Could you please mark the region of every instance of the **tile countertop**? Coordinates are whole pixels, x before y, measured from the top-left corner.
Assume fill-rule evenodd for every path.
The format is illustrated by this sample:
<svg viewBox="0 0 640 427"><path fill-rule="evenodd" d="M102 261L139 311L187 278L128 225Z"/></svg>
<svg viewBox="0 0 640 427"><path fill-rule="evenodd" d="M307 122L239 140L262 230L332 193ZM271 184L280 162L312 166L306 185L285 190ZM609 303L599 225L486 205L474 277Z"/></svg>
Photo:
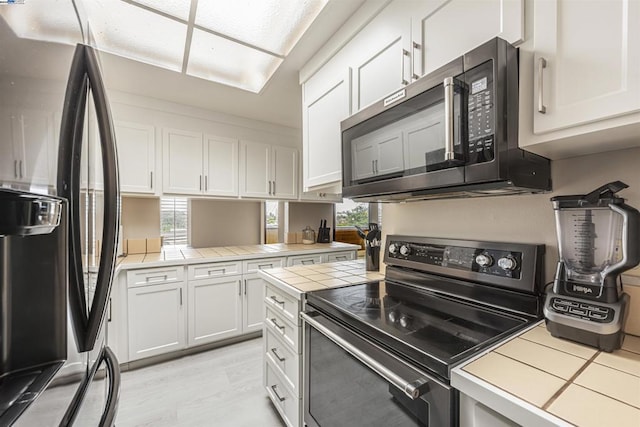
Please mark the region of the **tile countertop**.
<svg viewBox="0 0 640 427"><path fill-rule="evenodd" d="M621 350L608 353L570 341L552 337L542 322L477 358L455 368L452 372L452 386L516 422L523 425L548 426L556 425L636 427L640 426L640 337L627 335Z"/></svg>
<svg viewBox="0 0 640 427"><path fill-rule="evenodd" d="M255 258L300 255L310 252L334 252L338 250L356 250L361 248L357 245L337 242L323 244L319 243L306 245L302 244L273 244L200 248L164 249L158 253L138 254L117 258L118 269L128 269L144 267L166 266L180 264L189 264L235 260L242 260Z"/></svg>
<svg viewBox="0 0 640 427"><path fill-rule="evenodd" d="M294 293L300 296L306 292L358 283L383 279L384 275L378 272L366 271L364 260L353 260L311 265L301 265L289 267L260 270L258 273L263 279L289 293Z"/></svg>

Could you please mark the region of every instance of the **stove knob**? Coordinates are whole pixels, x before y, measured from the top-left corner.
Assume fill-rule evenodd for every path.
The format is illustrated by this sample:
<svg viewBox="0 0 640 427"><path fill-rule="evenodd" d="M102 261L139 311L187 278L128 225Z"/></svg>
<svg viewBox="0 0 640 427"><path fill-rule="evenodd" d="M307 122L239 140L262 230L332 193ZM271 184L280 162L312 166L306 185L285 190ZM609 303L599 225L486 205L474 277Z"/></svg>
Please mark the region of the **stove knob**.
<svg viewBox="0 0 640 427"><path fill-rule="evenodd" d="M484 268L489 267L494 264L493 263L493 258L488 254L484 253L476 256L475 261L479 266Z"/></svg>
<svg viewBox="0 0 640 427"><path fill-rule="evenodd" d="M392 311L388 313L388 318L391 322L395 323L398 319L398 315L396 311Z"/></svg>
<svg viewBox="0 0 640 427"><path fill-rule="evenodd" d="M402 315L400 318L399 322L400 324L403 328L407 328L411 325L412 319L411 317L406 315Z"/></svg>
<svg viewBox="0 0 640 427"><path fill-rule="evenodd" d="M390 254L396 254L398 252L398 248L396 244L395 243L391 243L389 246L388 250Z"/></svg>
<svg viewBox="0 0 640 427"><path fill-rule="evenodd" d="M498 266L504 270L508 271L512 271L516 269L517 267L517 262L514 258L510 256L505 256L507 257L503 257L498 260Z"/></svg>
<svg viewBox="0 0 640 427"><path fill-rule="evenodd" d="M407 256L411 253L411 249L410 247L406 245L402 245L400 248L400 251L401 255L406 256Z"/></svg>

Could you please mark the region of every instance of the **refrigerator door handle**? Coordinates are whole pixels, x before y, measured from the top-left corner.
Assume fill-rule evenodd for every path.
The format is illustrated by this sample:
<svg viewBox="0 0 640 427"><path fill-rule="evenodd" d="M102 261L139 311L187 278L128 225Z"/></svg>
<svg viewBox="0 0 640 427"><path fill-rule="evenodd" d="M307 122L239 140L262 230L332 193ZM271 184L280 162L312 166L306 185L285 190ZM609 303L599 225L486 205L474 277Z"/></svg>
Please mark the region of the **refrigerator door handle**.
<svg viewBox="0 0 640 427"><path fill-rule="evenodd" d="M76 392L71 403L59 425L60 427L73 425L81 408L90 386L94 379L100 365L104 362L107 372L107 376L109 380L105 406L98 427L112 427L115 422L120 391L120 381L121 383L119 363L113 351L106 345L101 351L98 359L90 369L89 373L83 380Z"/></svg>
<svg viewBox="0 0 640 427"><path fill-rule="evenodd" d="M70 308L79 351L89 351L93 349L101 324L106 312L115 264L119 222L119 189L115 135L108 103L96 53L90 46L78 44L74 54L66 94L62 121L58 162L58 189L61 196L69 199L70 223L69 231L70 251L69 257L70 299ZM86 100L89 86L93 97L100 136L104 182L104 192L103 231L100 261L95 291L90 311L87 306L83 274L80 215L80 182L82 142Z"/></svg>

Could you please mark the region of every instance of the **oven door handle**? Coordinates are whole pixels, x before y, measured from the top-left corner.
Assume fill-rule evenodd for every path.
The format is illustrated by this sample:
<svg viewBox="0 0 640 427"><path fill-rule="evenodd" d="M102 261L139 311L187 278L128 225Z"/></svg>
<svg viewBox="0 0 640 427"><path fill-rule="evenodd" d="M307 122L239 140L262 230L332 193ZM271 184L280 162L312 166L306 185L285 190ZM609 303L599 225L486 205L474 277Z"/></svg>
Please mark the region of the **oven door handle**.
<svg viewBox="0 0 640 427"><path fill-rule="evenodd" d="M339 336L306 313L302 312L299 314L303 320L321 333L337 345L374 371L388 382L404 392L407 396L413 400L417 399L429 389L429 381L420 372L394 357L398 362L403 364L406 369L406 374L418 377L412 380L406 380L407 375L401 375L389 369L377 360Z"/></svg>

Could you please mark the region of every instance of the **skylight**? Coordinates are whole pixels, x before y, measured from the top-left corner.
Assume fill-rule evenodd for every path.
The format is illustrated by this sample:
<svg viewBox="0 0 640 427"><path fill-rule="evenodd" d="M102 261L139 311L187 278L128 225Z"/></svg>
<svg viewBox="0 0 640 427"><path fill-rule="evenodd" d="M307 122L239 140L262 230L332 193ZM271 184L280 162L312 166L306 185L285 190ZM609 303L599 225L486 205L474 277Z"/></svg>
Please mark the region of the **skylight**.
<svg viewBox="0 0 640 427"><path fill-rule="evenodd" d="M111 53L178 72L254 92L260 92L329 0L72 0L76 3L81 2L88 16L89 24L98 48ZM63 41L59 34L78 26L56 18L56 14L52 12L48 1L26 0L40 6L37 16L40 33L28 34L28 28L13 29L21 37L52 41Z"/></svg>

